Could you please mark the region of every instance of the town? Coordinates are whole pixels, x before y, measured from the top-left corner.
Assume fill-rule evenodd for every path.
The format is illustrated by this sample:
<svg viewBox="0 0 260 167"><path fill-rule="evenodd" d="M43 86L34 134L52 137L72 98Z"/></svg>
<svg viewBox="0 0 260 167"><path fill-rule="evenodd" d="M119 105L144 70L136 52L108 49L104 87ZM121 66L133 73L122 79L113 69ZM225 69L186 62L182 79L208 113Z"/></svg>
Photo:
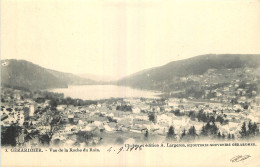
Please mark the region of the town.
<svg viewBox="0 0 260 167"><path fill-rule="evenodd" d="M1 116L2 138L2 145L21 146L76 146L80 147L101 145L104 144L114 144L151 142L155 143L160 141L173 140L177 142L190 141L202 139L213 140L229 140L252 139L259 135L260 111L260 98L256 84L260 78L250 77L251 69L244 69L241 72L247 80L239 80L231 74L233 71L229 70L223 71L224 76L211 70L202 76L192 76L185 78L180 78L181 81L202 80L203 92L197 97L198 92L194 91L191 93L186 90L179 92L173 96L174 92L171 92L166 96L155 98L113 98L102 100L90 100L72 99L61 94L44 91L32 91L3 87L1 89ZM231 80L228 84L223 84L213 85L217 77L222 77ZM186 92L186 96L178 96L184 92ZM240 75L238 71L236 74Z"/></svg>

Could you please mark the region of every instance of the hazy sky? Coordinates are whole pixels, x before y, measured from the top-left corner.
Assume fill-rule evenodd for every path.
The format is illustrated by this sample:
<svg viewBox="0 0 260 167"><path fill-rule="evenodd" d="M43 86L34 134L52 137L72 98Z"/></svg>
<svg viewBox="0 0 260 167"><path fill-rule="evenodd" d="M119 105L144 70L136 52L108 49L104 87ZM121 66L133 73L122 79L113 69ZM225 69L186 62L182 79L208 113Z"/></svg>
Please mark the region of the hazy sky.
<svg viewBox="0 0 260 167"><path fill-rule="evenodd" d="M17 58L27 60L39 65L64 72L102 74L117 78L148 68L162 65L171 61L209 53L260 53L260 1L221 0L195 1L143 0L130 1L118 0L100 0L96 1L91 0L2 0L1 13L1 59Z"/></svg>

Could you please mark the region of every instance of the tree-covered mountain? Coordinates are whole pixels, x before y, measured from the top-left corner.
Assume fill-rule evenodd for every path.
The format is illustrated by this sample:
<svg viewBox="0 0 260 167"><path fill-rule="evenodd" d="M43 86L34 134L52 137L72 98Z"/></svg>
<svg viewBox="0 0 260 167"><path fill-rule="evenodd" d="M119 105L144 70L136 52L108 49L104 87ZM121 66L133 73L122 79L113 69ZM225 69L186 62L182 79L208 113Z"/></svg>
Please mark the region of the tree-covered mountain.
<svg viewBox="0 0 260 167"><path fill-rule="evenodd" d="M167 91L170 89L163 89L165 88L169 88L169 84L182 77L185 77L193 75L201 75L206 72L210 69L218 69L216 70L225 69L231 69L247 67L251 68L255 68L260 67L260 55L250 55L242 54L244 55L234 54L223 54L219 55L213 54L209 54L207 55L203 55L187 59L176 61L174 61L162 66L144 70L142 71L126 77L116 82L120 85L126 85L137 88L158 90ZM176 86L177 82L176 84L171 86Z"/></svg>
<svg viewBox="0 0 260 167"><path fill-rule="evenodd" d="M80 76L69 73L66 73L53 70L48 70L49 74L50 73L56 77L66 82L68 83L66 84L73 85L80 85L91 84L95 84L96 82L96 81L86 78L80 77Z"/></svg>
<svg viewBox="0 0 260 167"><path fill-rule="evenodd" d="M4 86L18 88L22 88L32 90L38 89L59 88L66 87L71 84L92 84L95 82L93 81L88 79L84 79L77 76L69 73L65 73L47 69L39 66L27 61L23 60L20 60L11 59L7 60L1 60L1 85Z"/></svg>

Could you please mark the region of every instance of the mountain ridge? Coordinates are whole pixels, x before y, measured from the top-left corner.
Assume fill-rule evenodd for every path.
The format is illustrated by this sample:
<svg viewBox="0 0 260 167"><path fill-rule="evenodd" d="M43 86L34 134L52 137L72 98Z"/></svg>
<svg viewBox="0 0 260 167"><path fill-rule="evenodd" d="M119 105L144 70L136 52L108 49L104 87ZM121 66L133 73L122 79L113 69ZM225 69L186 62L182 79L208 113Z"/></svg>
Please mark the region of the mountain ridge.
<svg viewBox="0 0 260 167"><path fill-rule="evenodd" d="M253 68L260 67L260 54L205 54L207 55L202 55L186 59L175 61L170 62L164 65L144 70L125 77L116 82L118 85L122 85L129 86L137 88L158 90L155 85L160 82L171 82L174 78L179 77L184 77L190 75L199 75L204 73L210 69L215 69L240 68L248 66Z"/></svg>
<svg viewBox="0 0 260 167"><path fill-rule="evenodd" d="M69 73L60 72L55 70L48 69L35 64L26 60L6 59L5 60L1 60L1 85L4 86L18 88L22 88L30 90L31 89L35 90L36 89L62 88L68 87L68 85L73 84L94 84L95 82L91 80L81 78L73 74Z"/></svg>
<svg viewBox="0 0 260 167"><path fill-rule="evenodd" d="M150 90L166 91L162 89L162 85L166 85L173 84L173 81L179 78L191 75L200 75L211 69L226 69L243 68L245 67L256 68L260 67L260 54L207 54L181 60L173 61L161 66L145 69L125 77L116 81L104 82L93 81L93 80L81 77L75 74L62 72L45 68L28 61L12 59L1 60L1 86L18 87L22 87L28 89L40 89L57 88L68 87L68 85L98 84L114 84L121 85Z"/></svg>

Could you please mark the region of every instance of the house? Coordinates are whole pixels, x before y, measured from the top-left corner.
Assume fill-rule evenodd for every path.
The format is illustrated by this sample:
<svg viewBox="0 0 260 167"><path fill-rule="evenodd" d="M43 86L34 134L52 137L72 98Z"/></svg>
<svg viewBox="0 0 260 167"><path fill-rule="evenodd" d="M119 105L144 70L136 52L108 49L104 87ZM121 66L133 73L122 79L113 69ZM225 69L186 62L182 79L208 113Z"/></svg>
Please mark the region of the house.
<svg viewBox="0 0 260 167"><path fill-rule="evenodd" d="M110 132L114 131L114 129L113 129L108 125L104 125L104 127L105 131Z"/></svg>
<svg viewBox="0 0 260 167"><path fill-rule="evenodd" d="M132 107L132 112L136 114L139 114L141 112L140 108L136 107L134 107L133 109Z"/></svg>
<svg viewBox="0 0 260 167"><path fill-rule="evenodd" d="M69 116L68 114L68 119L70 123L74 123L74 115L70 114Z"/></svg>
<svg viewBox="0 0 260 167"><path fill-rule="evenodd" d="M160 114L162 115L157 115L157 123L160 124L166 123L167 124L171 124L173 120L172 117L170 117L165 114Z"/></svg>
<svg viewBox="0 0 260 167"><path fill-rule="evenodd" d="M55 108L59 111L64 111L66 109L66 105L59 105Z"/></svg>

